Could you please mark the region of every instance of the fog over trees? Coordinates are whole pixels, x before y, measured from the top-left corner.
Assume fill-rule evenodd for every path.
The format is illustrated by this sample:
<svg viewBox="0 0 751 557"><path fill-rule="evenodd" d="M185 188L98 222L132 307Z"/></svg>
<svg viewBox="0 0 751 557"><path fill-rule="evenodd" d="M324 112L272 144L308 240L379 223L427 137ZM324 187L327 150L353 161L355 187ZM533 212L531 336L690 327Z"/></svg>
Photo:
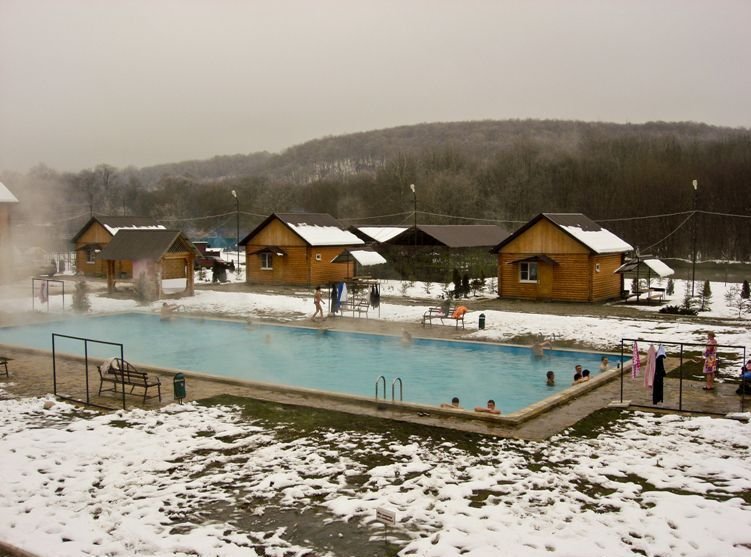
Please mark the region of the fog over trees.
<svg viewBox="0 0 751 557"><path fill-rule="evenodd" d="M91 215L149 215L196 238L219 235L235 237L235 201L230 192L236 189L240 202L242 236L272 212L304 211L329 213L348 224L412 224L414 201L409 185L415 183L419 224L505 223L514 228L540 212L582 212L642 250L664 257L690 257L694 222L700 259L715 258L749 260L751 255L751 130L724 128L692 123L652 123L632 125L562 121L515 120L422 124L319 139L290 148L280 154L258 153L224 156L144 168L117 168L104 164L74 173L60 173L41 164L24 174L5 171L0 178L21 201L14 215L15 226L62 240L69 239ZM695 200L692 180L699 181ZM698 212L691 218L695 201Z"/></svg>

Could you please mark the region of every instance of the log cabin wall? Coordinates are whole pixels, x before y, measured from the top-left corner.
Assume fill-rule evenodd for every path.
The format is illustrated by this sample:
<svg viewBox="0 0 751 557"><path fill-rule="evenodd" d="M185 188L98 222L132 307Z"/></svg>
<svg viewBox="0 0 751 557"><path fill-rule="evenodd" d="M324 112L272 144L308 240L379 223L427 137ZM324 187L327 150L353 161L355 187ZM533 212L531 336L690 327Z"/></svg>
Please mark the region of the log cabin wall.
<svg viewBox="0 0 751 557"><path fill-rule="evenodd" d="M621 276L612 273L623 259L623 253L596 255L586 246L573 238L546 219L542 219L519 236L501 248L498 257L499 296L509 298L588 302L605 300L618 297L621 290ZM512 262L542 254L556 261L556 265L538 261L538 277L544 272L551 272L543 266L552 267L552 289L548 292L541 292L540 282L534 283L520 282L519 263Z"/></svg>
<svg viewBox="0 0 751 557"><path fill-rule="evenodd" d="M77 239L75 247L76 251L76 259L77 271L87 276L103 276L107 274L107 267L105 261L97 259L91 262L88 261L88 251L82 247L91 244L100 244L105 247L112 239L112 235L102 225L97 222L93 222L85 232ZM116 264L113 271L114 276L119 276L120 270ZM130 270L132 274L132 266Z"/></svg>
<svg viewBox="0 0 751 557"><path fill-rule="evenodd" d="M271 220L263 230L259 231L245 247L247 275L246 282L250 284L278 284L311 286L344 280L347 276L349 266L345 264L335 264L330 262L344 249L344 246L310 246L299 236L279 220ZM270 246L281 248L286 254L281 256L271 253L271 268L262 268L263 259L261 255L253 252Z"/></svg>

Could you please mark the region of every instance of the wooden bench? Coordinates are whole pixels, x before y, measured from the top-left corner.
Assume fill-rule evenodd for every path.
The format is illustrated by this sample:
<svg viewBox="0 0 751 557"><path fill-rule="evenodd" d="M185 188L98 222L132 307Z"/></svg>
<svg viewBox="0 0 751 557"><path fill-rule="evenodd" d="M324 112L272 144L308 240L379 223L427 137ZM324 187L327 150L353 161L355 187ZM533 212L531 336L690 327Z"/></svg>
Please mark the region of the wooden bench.
<svg viewBox="0 0 751 557"><path fill-rule="evenodd" d="M453 316L457 308L455 305L450 305L446 311L446 306L440 307L431 307L426 310L422 318L422 326L424 327L428 325L432 326L433 319L439 319L442 324L446 324L444 320L453 320L453 321L457 330L460 322L464 330L465 326L464 319L464 314L458 317Z"/></svg>
<svg viewBox="0 0 751 557"><path fill-rule="evenodd" d="M133 392L136 387L143 388L143 400L144 404L149 398L158 398L161 403L161 383L159 378L149 378L147 372L137 370L134 366L127 362L116 358L97 367L100 377L99 396L103 392L118 392L118 385L122 386L124 391L126 386L130 386L130 391L125 394L141 395ZM151 387L156 387L157 391L156 395L148 396L149 390ZM103 389L104 383L111 383L113 388Z"/></svg>

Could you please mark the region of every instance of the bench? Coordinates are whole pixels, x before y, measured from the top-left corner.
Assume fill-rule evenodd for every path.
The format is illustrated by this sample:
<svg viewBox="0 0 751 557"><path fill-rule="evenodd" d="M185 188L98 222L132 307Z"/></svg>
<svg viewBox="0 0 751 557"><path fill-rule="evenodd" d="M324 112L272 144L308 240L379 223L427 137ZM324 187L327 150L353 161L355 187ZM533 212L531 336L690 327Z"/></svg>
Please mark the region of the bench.
<svg viewBox="0 0 751 557"><path fill-rule="evenodd" d="M8 362L13 359L4 356L0 356L0 366L4 367L6 377L9 377L8 364Z"/></svg>
<svg viewBox="0 0 751 557"><path fill-rule="evenodd" d="M147 372L137 370L136 368L126 361L116 358L97 366L100 378L99 395L103 392L118 392L118 385L121 385L124 391L126 386L130 386L130 391L125 394L141 395L133 392L136 387L143 388L143 400L144 404L149 398L158 398L161 403L161 383L158 377L154 378L149 378ZM156 386L157 394L149 396L149 389ZM103 387L105 383L112 383L112 388L104 389Z"/></svg>
<svg viewBox="0 0 751 557"><path fill-rule="evenodd" d="M342 315L346 312L352 312L352 316L362 317L364 313L367 319L370 304L369 300L365 298L359 299L350 299L344 302L341 302L337 311Z"/></svg>
<svg viewBox="0 0 751 557"><path fill-rule="evenodd" d="M460 322L464 330L465 326L464 319L464 314L458 317L453 316L457 308L455 305L450 305L446 311L446 306L440 307L431 307L426 310L422 318L422 326L424 327L428 325L432 326L433 319L440 319L441 324L445 324L445 320L453 320L453 321L457 330Z"/></svg>

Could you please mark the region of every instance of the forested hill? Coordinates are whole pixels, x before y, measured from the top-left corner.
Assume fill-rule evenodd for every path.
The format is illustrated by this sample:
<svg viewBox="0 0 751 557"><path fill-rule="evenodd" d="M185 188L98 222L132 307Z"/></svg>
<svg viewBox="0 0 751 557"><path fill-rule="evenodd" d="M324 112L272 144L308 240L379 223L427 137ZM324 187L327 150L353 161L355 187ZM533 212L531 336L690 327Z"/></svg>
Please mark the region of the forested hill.
<svg viewBox="0 0 751 557"><path fill-rule="evenodd" d="M705 124L656 122L638 125L549 120L480 121L418 124L316 139L289 148L280 154L258 153L217 156L207 160L197 160L146 167L136 172L141 182L148 187L166 176L184 176L202 179L253 176L300 184L333 177L341 178L368 172L373 173L384 167L387 161L406 155L418 156L448 148L472 160L487 160L522 145L533 146L552 152L574 156L592 142L645 140L656 141L668 139L684 146L697 142L712 142L734 137L748 137L748 130L713 127Z"/></svg>
<svg viewBox="0 0 751 557"><path fill-rule="evenodd" d="M652 123L633 125L563 121L513 120L422 124L316 139L275 154L233 155L139 169L103 166L63 175L41 165L25 175L0 175L1 179L21 201L13 221L32 224L60 223L68 228L57 236L70 238L90 214L152 216L197 238L207 235L235 236L236 201L240 209L240 226L243 236L271 212L307 211L328 213L346 223L412 223L415 205L420 224L497 223L513 228L541 212L582 212L641 249L661 256L690 257L695 223L699 259L722 258L751 260L751 130L724 128L694 123ZM696 193L691 185L698 180ZM416 185L415 197L409 188Z"/></svg>

